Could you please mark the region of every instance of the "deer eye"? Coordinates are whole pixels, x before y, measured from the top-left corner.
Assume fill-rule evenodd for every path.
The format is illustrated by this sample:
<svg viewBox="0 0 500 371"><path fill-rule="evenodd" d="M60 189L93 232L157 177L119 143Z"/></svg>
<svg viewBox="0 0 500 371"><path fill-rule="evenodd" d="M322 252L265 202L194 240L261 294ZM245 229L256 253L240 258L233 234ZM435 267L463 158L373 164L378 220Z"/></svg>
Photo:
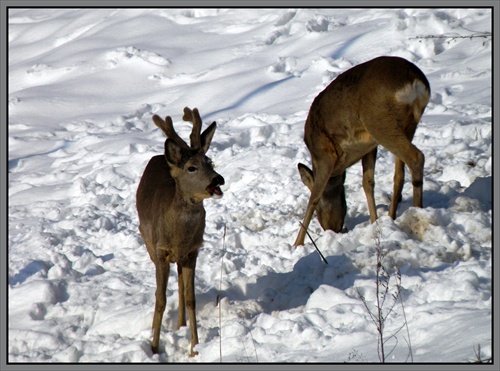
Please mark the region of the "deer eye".
<svg viewBox="0 0 500 371"><path fill-rule="evenodd" d="M190 166L189 168L188 166L188 171L192 173L196 171L198 169L194 166Z"/></svg>

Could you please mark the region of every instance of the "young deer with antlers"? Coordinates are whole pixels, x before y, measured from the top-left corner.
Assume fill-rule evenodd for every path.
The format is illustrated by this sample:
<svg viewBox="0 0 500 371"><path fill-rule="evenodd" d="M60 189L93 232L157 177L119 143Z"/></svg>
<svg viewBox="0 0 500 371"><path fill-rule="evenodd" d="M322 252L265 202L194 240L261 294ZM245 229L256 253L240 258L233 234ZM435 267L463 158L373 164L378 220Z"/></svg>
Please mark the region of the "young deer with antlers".
<svg viewBox="0 0 500 371"><path fill-rule="evenodd" d="M157 115L153 115L153 121L167 136L164 147L164 154L155 156L147 164L139 184L136 196L136 204L140 224L139 229L150 257L156 268L156 302L152 327L154 331L152 346L152 352L158 353L162 318L166 305L166 291L171 263L177 263L178 278L179 312L177 329L186 325L185 307L189 314L191 346L190 357L197 354L193 349L198 342L195 308L194 278L198 250L202 245L205 226L205 211L202 201L207 198L220 198L223 194L220 188L224 183L223 177L214 171L212 162L205 154L208 150L216 128L216 122L213 123L201 134L202 122L197 108L191 110L185 107L183 120L193 122L193 128L190 137L190 146L176 133L171 119L168 115L164 121Z"/></svg>
<svg viewBox="0 0 500 371"><path fill-rule="evenodd" d="M422 196L424 157L421 151L411 143L418 123L430 98L430 87L427 79L421 70L413 64L403 58L383 56L358 65L341 74L325 89L316 97L311 106L305 125L304 140L311 154L313 167L312 171L303 164L298 165L301 178L311 191L306 213L294 246L303 245L306 232L315 210L321 227L338 232L342 229L346 212L346 206L344 185L346 169L361 159L363 168L363 186L367 199L371 223L377 219L374 197L374 171L378 144L380 144L396 156L395 164L394 187L389 214L394 220L401 196L404 180L404 164L409 167L412 176L414 207L422 207Z"/></svg>

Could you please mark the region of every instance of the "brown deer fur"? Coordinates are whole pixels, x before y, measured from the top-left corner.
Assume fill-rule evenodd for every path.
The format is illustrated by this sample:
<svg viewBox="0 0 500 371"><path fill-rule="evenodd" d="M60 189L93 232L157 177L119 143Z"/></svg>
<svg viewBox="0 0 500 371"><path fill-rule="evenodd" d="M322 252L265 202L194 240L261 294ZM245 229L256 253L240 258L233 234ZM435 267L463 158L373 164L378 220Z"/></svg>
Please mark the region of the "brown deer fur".
<svg viewBox="0 0 500 371"><path fill-rule="evenodd" d="M423 153L411 143L418 123L429 100L430 94L430 87L427 79L420 69L405 59L397 57L379 57L354 67L341 74L313 100L305 125L304 140L312 158L313 171L299 163L299 171L302 179L311 191L304 219L295 242L294 247L304 244L305 233L315 210L323 228L339 232L342 228L346 211L344 183L346 169L361 159L363 167L363 187L367 198L371 223L377 219L374 197L374 170L378 145L382 145L396 156L393 195L389 212L390 217L395 218L404 180L404 164L409 167L412 177L414 206L422 208L422 194L424 159Z"/></svg>
<svg viewBox="0 0 500 371"><path fill-rule="evenodd" d="M147 164L139 184L136 196L136 205L139 217L139 229L150 257L156 267L156 302L152 327L154 331L152 346L152 352L158 353L162 318L166 304L166 291L171 263L176 263L178 274L179 313L177 327L186 326L185 308L187 308L190 324L191 343L190 356L197 354L193 349L198 342L195 306L194 279L198 250L202 245L205 226L205 211L202 201L207 198L222 198L220 186L224 184L224 179L213 168L211 160L205 155L210 145L216 126L215 121L201 134L201 119L197 109L184 108L184 120L193 122L193 130L191 134L191 146L187 145L177 134L173 127L172 120L168 115L164 121L157 115L153 115L153 121L167 136L165 143L165 154L153 157Z"/></svg>

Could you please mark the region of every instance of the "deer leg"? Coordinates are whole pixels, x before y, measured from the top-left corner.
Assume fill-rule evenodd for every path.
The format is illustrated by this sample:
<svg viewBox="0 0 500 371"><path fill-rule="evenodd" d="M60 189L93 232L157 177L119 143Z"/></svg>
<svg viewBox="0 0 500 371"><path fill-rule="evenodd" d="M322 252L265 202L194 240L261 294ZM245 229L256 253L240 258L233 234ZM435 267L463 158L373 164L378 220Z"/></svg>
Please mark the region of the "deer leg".
<svg viewBox="0 0 500 371"><path fill-rule="evenodd" d="M333 163L327 159L323 158L321 164L314 169L314 184L312 188L305 215L304 220L299 230L294 246L295 247L302 245L304 245L304 243L306 232L312 218L315 208L319 201L327 183L332 173L330 163Z"/></svg>
<svg viewBox="0 0 500 371"><path fill-rule="evenodd" d="M395 160L395 171L394 178L393 183L394 181L393 195L390 206L389 215L392 219L396 218L397 209L400 202L401 202L402 196L401 196L404 183L404 178L405 174L404 163L403 161L396 157Z"/></svg>
<svg viewBox="0 0 500 371"><path fill-rule="evenodd" d="M425 159L421 151L416 148L411 142L414 136L416 130L417 124L411 116L405 126L404 133L406 137L406 141L401 138L402 146L401 144L397 150L401 153L403 157L396 155L395 164L394 186L393 195L389 212L389 216L394 219L396 218L397 208L402 198L401 194L404 184L405 171L404 167L405 163L409 167L412 177L414 204L415 207L423 207L422 197L423 175L423 171Z"/></svg>
<svg viewBox="0 0 500 371"><path fill-rule="evenodd" d="M391 152L405 164L407 165L410 170L412 176L413 194L414 198L413 205L416 207L423 207L422 197L423 181L423 173L425 158L422 152L415 146L411 142L416 125L406 128L406 132L402 130L393 132L386 131L377 136L373 133L375 140ZM401 163L396 165L401 167ZM402 175L401 171L398 176Z"/></svg>
<svg viewBox="0 0 500 371"><path fill-rule="evenodd" d="M423 190L423 174L424 168L425 158L422 152L412 145L416 151L414 157L412 157L416 159L416 164L408 165L410 169L412 176L412 181L414 197L414 206L422 208L423 206L423 198L422 194ZM413 139L418 123L411 117L407 126L406 124L405 132L406 136L410 142L410 145ZM403 182L404 180L404 166L402 170L403 176ZM404 159L402 159L405 163Z"/></svg>
<svg viewBox="0 0 500 371"><path fill-rule="evenodd" d="M296 240L294 244L294 248L299 246L304 245L305 235L306 235L306 231L312 218L313 213L315 208L315 205L312 196L312 194L309 200L304 219L302 224L300 227Z"/></svg>
<svg viewBox="0 0 500 371"><path fill-rule="evenodd" d="M395 151L396 156L402 160L409 168L412 176L413 194L414 197L413 204L416 207L423 207L422 197L423 181L423 170L424 166L425 158L422 152L409 142L403 151L399 148Z"/></svg>
<svg viewBox="0 0 500 371"><path fill-rule="evenodd" d="M181 327L186 325L185 296L184 281L182 265L179 263L177 263L178 277L178 292L179 300L178 313L178 317L177 330Z"/></svg>
<svg viewBox="0 0 500 371"><path fill-rule="evenodd" d="M156 296L155 309L153 321L153 329L154 333L153 337L152 348L153 353L158 353L159 341L160 336L162 319L166 305L166 288L167 286L170 266L169 258L166 252L163 250L157 249L156 270L156 282L157 286L156 291Z"/></svg>
<svg viewBox="0 0 500 371"><path fill-rule="evenodd" d="M196 251L195 253L191 254L186 262L183 263L182 267L182 271L185 293L185 303L187 308L190 324L190 338L191 342L190 357L193 357L199 353L192 350L198 342L198 338L196 316L196 302L194 286L195 272L197 253Z"/></svg>
<svg viewBox="0 0 500 371"><path fill-rule="evenodd" d="M367 154L362 158L363 176L363 187L367 200L368 207L370 215L370 221L371 223L375 222L377 218L377 214L375 201L374 196L374 189L375 185L374 176L375 162L376 164L377 146L375 149Z"/></svg>

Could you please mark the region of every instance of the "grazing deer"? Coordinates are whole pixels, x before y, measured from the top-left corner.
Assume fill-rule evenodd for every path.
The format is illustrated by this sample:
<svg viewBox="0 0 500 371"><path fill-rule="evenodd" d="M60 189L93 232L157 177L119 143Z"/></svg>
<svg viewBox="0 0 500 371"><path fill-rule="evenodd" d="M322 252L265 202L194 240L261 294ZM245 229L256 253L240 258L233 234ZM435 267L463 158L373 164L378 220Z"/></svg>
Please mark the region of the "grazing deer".
<svg viewBox="0 0 500 371"><path fill-rule="evenodd" d="M311 154L313 167L312 171L303 164L298 165L300 176L311 192L305 216L294 245L296 247L304 244L305 234L315 209L321 226L338 232L342 229L346 212L346 206L344 185L346 169L361 159L363 168L363 186L367 199L371 223L377 219L374 197L374 171L378 144L380 144L396 156L393 194L389 214L394 220L401 196L404 180L404 164L409 167L412 176L414 207L422 207L422 197L424 154L411 143L418 123L429 100L430 88L427 78L419 68L403 58L382 56L356 66L341 74L315 98L309 111L305 126L304 140Z"/></svg>
<svg viewBox="0 0 500 371"><path fill-rule="evenodd" d="M166 306L166 291L170 269L170 263L177 263L179 294L179 312L177 329L186 325L185 307L189 314L191 346L190 356L197 355L193 350L198 341L195 307L194 278L198 250L202 245L205 226L205 211L202 201L207 198L221 198L223 194L220 188L224 183L223 177L214 171L212 162L205 154L209 148L217 124L213 123L201 134L202 122L197 108L191 110L185 107L183 120L193 122L193 128L190 137L190 146L175 132L171 117L167 116L165 120L154 114L153 121L166 135L164 155L158 155L151 158L144 171L136 195L136 204L140 224L139 229L150 257L156 267L156 301L152 326L154 331L152 346L152 352L158 353L162 317Z"/></svg>

